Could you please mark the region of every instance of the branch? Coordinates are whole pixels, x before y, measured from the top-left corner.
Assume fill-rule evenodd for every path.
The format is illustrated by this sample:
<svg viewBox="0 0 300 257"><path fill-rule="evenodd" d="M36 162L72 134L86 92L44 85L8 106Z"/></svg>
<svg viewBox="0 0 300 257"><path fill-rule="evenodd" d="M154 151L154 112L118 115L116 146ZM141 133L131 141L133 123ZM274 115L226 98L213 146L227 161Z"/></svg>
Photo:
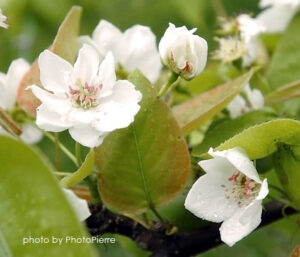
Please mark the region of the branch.
<svg viewBox="0 0 300 257"><path fill-rule="evenodd" d="M196 231L187 233L178 233L171 235L166 235L166 229L157 222L151 230L147 229L133 220L124 216L112 213L102 205L90 205L92 215L86 221L89 231L91 235L101 235L105 233L114 233L124 235L135 241L138 246L145 250L152 252L152 257L171 257L175 256L188 257L197 254L202 253L219 245L222 244L219 233L219 228L220 224L213 223ZM262 221L259 228L267 225L284 217L285 216L295 214L296 210L289 207L285 209L283 214L284 204L277 202L270 202L266 204L265 209L262 215Z"/></svg>

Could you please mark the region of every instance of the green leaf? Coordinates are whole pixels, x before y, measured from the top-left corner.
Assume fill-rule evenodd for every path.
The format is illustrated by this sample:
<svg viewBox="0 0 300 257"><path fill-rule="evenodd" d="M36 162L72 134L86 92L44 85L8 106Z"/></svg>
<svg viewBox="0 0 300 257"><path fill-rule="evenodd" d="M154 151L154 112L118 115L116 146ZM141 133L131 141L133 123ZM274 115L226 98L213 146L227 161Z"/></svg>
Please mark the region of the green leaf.
<svg viewBox="0 0 300 257"><path fill-rule="evenodd" d="M300 23L300 12L293 20L284 34L281 38L272 59L266 75L271 87L274 89L295 81L300 80L300 47L300 35L299 31Z"/></svg>
<svg viewBox="0 0 300 257"><path fill-rule="evenodd" d="M124 213L141 213L154 206L161 206L166 204L176 197L186 184L190 168L190 159L188 149L181 130L167 105L157 97L157 93L148 81L143 76L140 72L136 71L130 75L129 79L143 95L141 103L141 108L134 121L128 128L118 130L111 133L104 141L101 146L95 149L96 164L99 170L99 190L101 194L103 202L112 208Z"/></svg>
<svg viewBox="0 0 300 257"><path fill-rule="evenodd" d="M276 90L265 96L265 100L266 104L271 104L285 101L293 98L300 97L300 80L293 82Z"/></svg>
<svg viewBox="0 0 300 257"><path fill-rule="evenodd" d="M270 121L249 128L245 130L239 134L229 139L217 147L215 150L223 150L232 148L237 147L242 147L247 153L250 159L259 159L264 157L276 151L277 149L277 144L280 143L295 145L300 144L300 122L295 120L289 119L278 119Z"/></svg>
<svg viewBox="0 0 300 257"><path fill-rule="evenodd" d="M226 140L241 132L250 127L270 120L276 118L273 112L269 110L258 110L247 113L242 116L232 120L226 120L215 126L211 129L209 128L202 143L193 149L193 155L198 156L208 151L210 147L215 147L222 143Z"/></svg>
<svg viewBox="0 0 300 257"><path fill-rule="evenodd" d="M37 153L23 143L7 137L0 136L0 178L0 250L0 255L5 257L12 256L42 256L46 257L59 256L70 257L95 256L93 250L89 244L71 244L65 242L66 236L72 236L76 238L88 236L77 219L73 210L53 175ZM38 244L30 243L23 245L23 240L30 237L37 238L42 237L50 239L50 243ZM61 245L51 243L52 236L58 238L65 239ZM6 254L2 255L3 250Z"/></svg>
<svg viewBox="0 0 300 257"><path fill-rule="evenodd" d="M73 63L77 55L78 45L78 39L80 23L82 8L74 5L71 9L60 26L58 30L57 34L51 47L50 48L51 51L68 61L68 62ZM29 71L26 73L21 82L18 91L17 100L20 105L30 114L35 115L36 109L40 104L39 100L35 97L31 91L26 90L26 87L33 84L41 86L39 68L37 59L32 65Z"/></svg>
<svg viewBox="0 0 300 257"><path fill-rule="evenodd" d="M300 153L299 155L300 146L291 146L284 144L279 144L277 152L274 154L274 158L275 168L279 178L287 194L297 209L300 209L300 189L299 185L300 177ZM297 148L298 152L293 150Z"/></svg>
<svg viewBox="0 0 300 257"><path fill-rule="evenodd" d="M60 185L67 188L80 182L81 181L93 172L94 169L95 155L93 150L91 150L87 155L84 162L83 163L79 169L73 173L70 173L70 175L65 177L60 181Z"/></svg>
<svg viewBox="0 0 300 257"><path fill-rule="evenodd" d="M253 72L251 71L225 84L212 89L185 102L179 105L173 107L173 112L180 125L182 126L184 133L190 132L203 124L208 120L225 108L230 101L237 95L248 82L251 77Z"/></svg>

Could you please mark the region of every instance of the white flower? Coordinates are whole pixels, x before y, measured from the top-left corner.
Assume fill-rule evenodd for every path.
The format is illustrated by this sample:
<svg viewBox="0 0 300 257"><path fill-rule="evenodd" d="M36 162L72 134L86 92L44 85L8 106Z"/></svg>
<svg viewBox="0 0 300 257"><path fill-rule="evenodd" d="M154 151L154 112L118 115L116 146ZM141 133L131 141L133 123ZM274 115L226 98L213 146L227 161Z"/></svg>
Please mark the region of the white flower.
<svg viewBox="0 0 300 257"><path fill-rule="evenodd" d="M300 8L300 0L260 0L260 8L266 8L261 13L257 15L256 19L263 24L266 28L266 33L280 33L284 31L294 16Z"/></svg>
<svg viewBox="0 0 300 257"><path fill-rule="evenodd" d="M221 60L224 63L232 62L233 61L243 57L247 52L247 49L245 44L244 41L236 37L229 37L227 38L219 38L215 39L219 42L219 47L213 54L213 58Z"/></svg>
<svg viewBox="0 0 300 257"><path fill-rule="evenodd" d="M124 128L134 121L134 117L141 107L138 104L142 97L141 93L135 89L134 85L126 80L116 80L114 61L113 55L109 52L101 64L98 54L94 48L86 44L84 44L80 51L74 67L69 63L57 55L48 50L43 51L40 55L38 60L40 71L40 80L45 90L35 85L29 87L35 95L42 103L37 110L37 115L36 124L42 129L47 131L58 132L68 129L72 138L81 144L88 147L94 147L100 145L107 134L115 129Z"/></svg>
<svg viewBox="0 0 300 257"><path fill-rule="evenodd" d="M20 58L21 59L14 60L11 64L8 70L7 74L0 73L0 107L9 112L13 111L16 101L17 91L22 78L29 69L30 65L25 60ZM42 137L41 131L36 128L28 123L20 124L23 132L20 136L23 141L27 143L32 144L36 143L40 141ZM7 134L3 128L0 131L1 134Z"/></svg>
<svg viewBox="0 0 300 257"><path fill-rule="evenodd" d="M123 34L117 27L105 20L101 20L93 32L92 39L86 36L80 38L83 42L88 43L96 48L102 58L110 51L113 53L116 63L120 65L126 72L131 72L138 68L153 84L158 78L162 67L156 44L156 38L150 28L142 25L136 25L128 29Z"/></svg>
<svg viewBox="0 0 300 257"><path fill-rule="evenodd" d="M250 17L250 16L246 14L242 14L237 17L237 22L241 38L244 41L247 51L243 58L243 66L245 67L250 65L255 61L257 57L258 45L258 37L261 33L265 32L265 28L263 24L259 21L256 19Z"/></svg>
<svg viewBox="0 0 300 257"><path fill-rule="evenodd" d="M86 219L91 215L90 211L88 207L87 201L78 197L77 196L72 190L64 189L63 190L63 191L65 194L67 198L67 199L75 212L77 216L80 221L84 221Z"/></svg>
<svg viewBox="0 0 300 257"><path fill-rule="evenodd" d="M3 14L1 8L0 9L0 27L7 28L8 28L8 24L6 23L7 21L7 17L4 15Z"/></svg>
<svg viewBox="0 0 300 257"><path fill-rule="evenodd" d="M242 115L243 114L252 110L257 110L263 108L264 104L264 98L260 90L256 89L251 89L248 83L244 88L243 92L245 96L245 100L241 95L237 95L227 106L227 109L229 112L230 117L234 119Z"/></svg>
<svg viewBox="0 0 300 257"><path fill-rule="evenodd" d="M165 32L159 44L159 52L163 63L167 66L174 72L180 75L186 79L191 79L197 75L202 72L206 65L208 48L206 40L197 35L192 34L196 31L196 27L190 31L184 26L176 28L171 22L168 28Z"/></svg>
<svg viewBox="0 0 300 257"><path fill-rule="evenodd" d="M239 148L235 148L227 150L214 152L211 148L208 153L214 158L212 159L198 162L206 173L195 182L188 194L185 203L185 208L192 212L195 216L214 222L223 222L220 228L221 240L231 247L238 241L245 237L257 227L261 223L262 201L268 194L268 184L266 178L262 181L259 177L257 172L253 164L249 159L243 149Z"/></svg>

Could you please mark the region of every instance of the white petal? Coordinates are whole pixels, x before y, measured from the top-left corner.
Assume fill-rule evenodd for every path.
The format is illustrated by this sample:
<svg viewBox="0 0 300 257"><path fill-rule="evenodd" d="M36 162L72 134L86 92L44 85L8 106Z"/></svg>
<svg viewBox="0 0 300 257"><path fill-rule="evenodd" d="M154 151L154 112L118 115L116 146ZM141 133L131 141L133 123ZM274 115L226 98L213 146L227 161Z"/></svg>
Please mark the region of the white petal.
<svg viewBox="0 0 300 257"><path fill-rule="evenodd" d="M8 28L8 24L6 23L7 19L8 18L4 15L3 14L1 8L0 9L0 27L7 28Z"/></svg>
<svg viewBox="0 0 300 257"><path fill-rule="evenodd" d="M102 84L102 87L100 95L101 97L105 97L111 94L112 92L112 90L116 81L115 66L114 58L111 52L108 52L105 58L101 64L99 68L99 72L98 75L100 80Z"/></svg>
<svg viewBox="0 0 300 257"><path fill-rule="evenodd" d="M245 91L248 99L251 105L251 106L254 110L263 108L264 104L264 98L260 90L256 89L252 89L249 87L245 87Z"/></svg>
<svg viewBox="0 0 300 257"><path fill-rule="evenodd" d="M133 84L126 80L120 80L116 82L112 95L111 95L105 99L105 103L99 105L99 118L95 122L94 126L100 131L104 131L109 132L120 128L124 128L128 126L133 122L135 116L139 110L141 106L137 103L141 100L142 96L140 92L136 90Z"/></svg>
<svg viewBox="0 0 300 257"><path fill-rule="evenodd" d="M69 77L73 70L73 66L65 60L47 49L40 54L38 61L40 70L40 79L42 84L44 88L56 94L60 95L64 95L69 89Z"/></svg>
<svg viewBox="0 0 300 257"><path fill-rule="evenodd" d="M289 23L297 11L297 9L290 5L281 4L279 5L275 5L267 9L262 11L256 18L260 23L264 24L267 33L279 33L284 31L287 27Z"/></svg>
<svg viewBox="0 0 300 257"><path fill-rule="evenodd" d="M80 79L83 86L86 82L88 85L92 85L92 81L95 77L97 74L99 67L100 62L98 53L97 52L93 47L85 43L79 51L78 57L74 65L74 71L73 75L76 80Z"/></svg>
<svg viewBox="0 0 300 257"><path fill-rule="evenodd" d="M228 182L227 177L222 175L222 171L220 171L220 176L214 176L209 173L199 178L193 185L189 192L185 201L185 208L187 209L195 215L200 218L214 222L220 222L230 217L235 212L238 207L236 202L231 199L227 199L225 189L222 185L230 187Z"/></svg>
<svg viewBox="0 0 300 257"><path fill-rule="evenodd" d="M258 183L262 183L262 182L259 177L256 169L253 164L253 163L248 157L246 153L242 148L236 147L234 148L222 151L215 151L214 153L212 149L209 150L209 154L213 156L214 157L220 157L224 158L230 162L236 169L248 177L252 179Z"/></svg>
<svg viewBox="0 0 300 257"><path fill-rule="evenodd" d="M107 134L108 133L102 132L101 132L95 129L88 124L84 125L83 125L70 128L69 131L70 134L73 139L83 145L91 148L99 146L103 141L103 140Z"/></svg>
<svg viewBox="0 0 300 257"><path fill-rule="evenodd" d="M206 173L211 174L217 176L224 176L224 180L225 178L226 180L230 177L236 172L236 168L227 160L225 158L215 157L216 158L201 161L198 163L200 166Z"/></svg>
<svg viewBox="0 0 300 257"><path fill-rule="evenodd" d="M227 245L232 246L238 241L245 237L250 233L260 224L261 220L262 206L261 201L255 201L251 203L251 204L244 208L240 208L235 212L233 216L228 219L224 221L220 228L221 240L227 244Z"/></svg>
<svg viewBox="0 0 300 257"><path fill-rule="evenodd" d="M104 56L100 51L99 51L97 43L90 37L86 35L82 36L81 35L78 39L80 48L85 44L87 44L93 47L97 52L99 56L100 62L103 60L106 54L106 52Z"/></svg>
<svg viewBox="0 0 300 257"><path fill-rule="evenodd" d="M269 192L267 179L264 179L261 185L260 191L256 199L257 200L261 200L265 198L268 194Z"/></svg>
<svg viewBox="0 0 300 257"><path fill-rule="evenodd" d="M249 109L245 100L239 95L237 95L226 107L229 112L229 117L233 119L238 117L242 115L242 114L247 112Z"/></svg>
<svg viewBox="0 0 300 257"><path fill-rule="evenodd" d="M48 106L48 108L52 110L50 111L56 112L61 114L65 114L69 112L72 108L72 105L69 99L64 95L60 97L49 92L35 85L30 86L26 89L31 89L33 93L43 104Z"/></svg>
<svg viewBox="0 0 300 257"><path fill-rule="evenodd" d="M138 69L153 83L158 79L162 65L161 66L160 57L156 45L156 38L155 36L149 27L138 25L136 25L125 31L122 37L122 44L119 45L119 50L118 55L119 61L125 70L130 72Z"/></svg>
<svg viewBox="0 0 300 257"><path fill-rule="evenodd" d="M116 27L112 24L105 20L100 20L92 35L92 38L95 42L97 46L98 51L100 52L102 56L104 56L110 51L111 51L116 59L117 63L119 61L118 58L117 51L118 53L118 45L123 43L121 39L122 35L122 32Z"/></svg>
<svg viewBox="0 0 300 257"><path fill-rule="evenodd" d="M6 80L7 86L7 90L11 91L10 92L11 98L11 104L9 108L7 109L10 109L15 104L17 92L20 83L23 77L30 67L29 63L25 60L21 58L12 62L8 70Z"/></svg>
<svg viewBox="0 0 300 257"><path fill-rule="evenodd" d="M50 109L47 105L41 104L37 109L36 123L38 127L47 131L58 132L64 131L65 130L69 128L72 124L65 120L65 117L56 112L51 108Z"/></svg>
<svg viewBox="0 0 300 257"><path fill-rule="evenodd" d="M20 137L22 140L28 144L33 144L37 143L42 139L43 135L41 131L37 128L33 126L30 124L27 123L22 126L22 133Z"/></svg>
<svg viewBox="0 0 300 257"><path fill-rule="evenodd" d="M65 194L69 202L73 208L77 216L80 221L84 221L86 219L91 215L90 211L88 207L87 201L80 198L76 196L76 195L73 191L65 189L63 189L63 191Z"/></svg>
<svg viewBox="0 0 300 257"><path fill-rule="evenodd" d="M197 57L196 62L197 60L197 66L196 64L197 69L195 72L196 76L197 75L202 72L206 65L207 60L208 46L206 40L205 40L199 36L195 35L194 40L194 46L195 54Z"/></svg>

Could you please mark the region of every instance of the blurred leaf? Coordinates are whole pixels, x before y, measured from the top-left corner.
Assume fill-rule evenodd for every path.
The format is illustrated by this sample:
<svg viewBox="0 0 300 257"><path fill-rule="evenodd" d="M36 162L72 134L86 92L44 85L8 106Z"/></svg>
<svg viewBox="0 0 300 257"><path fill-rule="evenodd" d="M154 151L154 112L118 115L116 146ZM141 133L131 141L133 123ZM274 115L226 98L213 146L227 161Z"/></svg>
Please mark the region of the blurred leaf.
<svg viewBox="0 0 300 257"><path fill-rule="evenodd" d="M300 97L300 80L297 81L292 83L291 83L276 90L265 96L265 100L267 104L282 102L293 98Z"/></svg>
<svg viewBox="0 0 300 257"><path fill-rule="evenodd" d="M71 9L60 26L56 36L50 50L56 54L67 60L68 62L73 63L77 55L78 46L78 42L77 38L79 34L79 30L82 8L74 5ZM35 115L36 109L40 103L38 99L35 97L31 91L26 90L26 87L33 84L41 86L39 70L37 59L32 65L29 71L25 75L19 86L17 98L18 103L30 114Z"/></svg>
<svg viewBox="0 0 300 257"><path fill-rule="evenodd" d="M47 257L58 256L70 257L95 256L93 250L89 244L72 244L66 243L65 239L67 236L80 237L87 236L77 218L73 210L49 169L43 162L37 153L23 143L14 139L0 136L0 160L1 164L0 169L0 174L1 178L0 185L0 248L6 252L3 256L43 256ZM23 239L28 237L39 238L49 238L50 242L38 245L31 243L23 245ZM64 242L60 245L51 243L52 236L58 238L63 238Z"/></svg>
<svg viewBox="0 0 300 257"><path fill-rule="evenodd" d="M293 151L293 148L298 148L300 151L300 146L291 146L284 144L280 144L277 151L274 155L275 168L279 178L287 194L297 209L300 209L300 189L299 185L300 177L300 154L296 155L296 152Z"/></svg>
<svg viewBox="0 0 300 257"><path fill-rule="evenodd" d="M300 122L295 120L289 119L278 119L270 121L249 128L229 139L217 147L215 150L223 150L232 148L236 147L240 147L244 149L247 153L250 159L259 159L264 157L276 151L278 143L292 144L300 144Z"/></svg>
<svg viewBox="0 0 300 257"><path fill-rule="evenodd" d="M179 123L182 127L184 132L186 133L190 132L206 122L206 121L225 108L228 103L237 95L248 82L251 77L253 72L251 71L225 84L212 89L185 102L172 108L174 114Z"/></svg>
<svg viewBox="0 0 300 257"><path fill-rule="evenodd" d="M65 177L60 181L60 185L67 188L80 182L81 181L93 172L94 169L95 155L93 150L91 150L87 155L83 163L79 169L73 173L70 173L70 175Z"/></svg>
<svg viewBox="0 0 300 257"><path fill-rule="evenodd" d="M300 55L300 35L299 31L300 23L300 12L293 20L284 34L281 38L279 42L276 50L272 59L266 75L271 87L274 89L295 81L300 79L300 61L299 63Z"/></svg>
<svg viewBox="0 0 300 257"><path fill-rule="evenodd" d="M147 80L142 76L140 72L136 71L130 75L130 80L143 95L141 105L141 109L135 118L135 121L127 128L118 130L110 134L104 141L101 146L95 149L96 164L99 170L99 190L101 194L103 202L109 206L123 213L140 213L145 211L152 206L161 206L166 204L172 200L185 186L188 176L190 168L190 159L188 149L180 128L168 107L164 102L157 98L157 93Z"/></svg>
<svg viewBox="0 0 300 257"><path fill-rule="evenodd" d="M209 128L202 143L193 149L193 155L198 156L208 151L210 147L215 147L222 143L226 140L241 132L250 127L270 120L275 117L274 112L267 110L260 110L249 112L244 115L232 120L226 120L219 124L215 126L211 129Z"/></svg>

